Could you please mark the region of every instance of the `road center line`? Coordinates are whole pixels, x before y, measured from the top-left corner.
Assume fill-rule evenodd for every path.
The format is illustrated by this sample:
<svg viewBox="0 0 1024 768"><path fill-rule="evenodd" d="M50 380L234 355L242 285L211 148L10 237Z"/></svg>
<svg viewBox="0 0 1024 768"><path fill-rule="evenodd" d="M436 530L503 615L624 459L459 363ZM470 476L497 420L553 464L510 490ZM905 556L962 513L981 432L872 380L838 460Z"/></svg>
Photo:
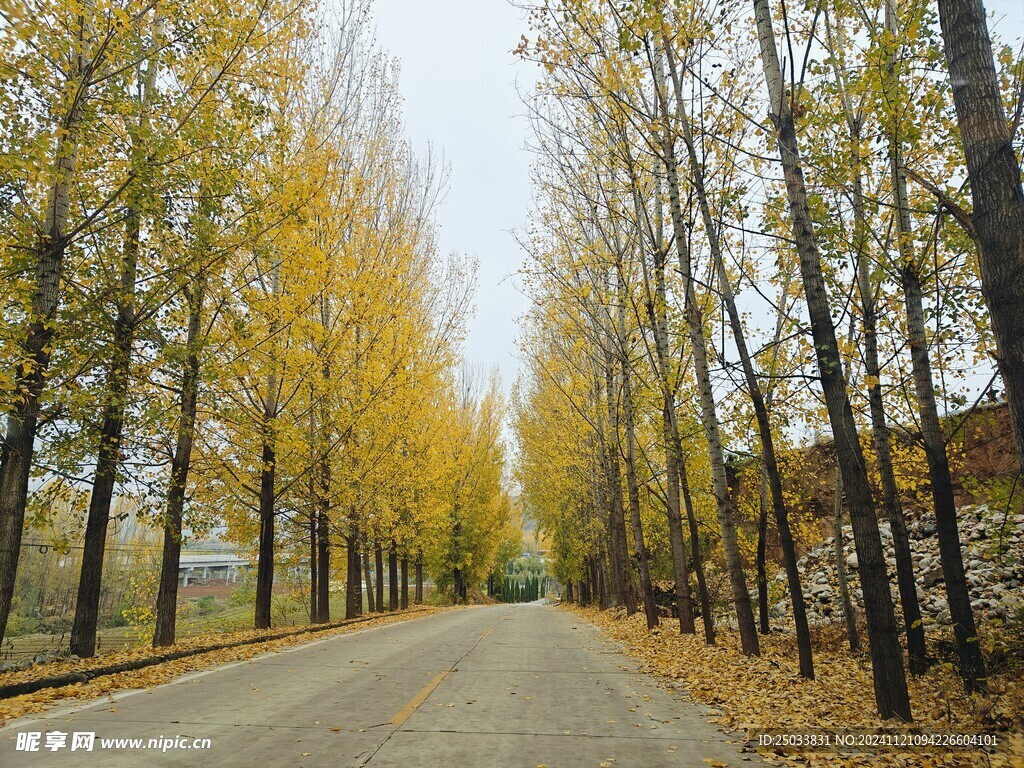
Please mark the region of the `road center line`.
<svg viewBox="0 0 1024 768"><path fill-rule="evenodd" d="M408 719L452 671L450 668L437 676L423 688L400 710L390 719L389 724L396 726L402 726Z"/></svg>
<svg viewBox="0 0 1024 768"><path fill-rule="evenodd" d="M479 640L449 669L442 672L438 675L425 686L389 720L389 724L398 727L403 725L408 720L450 673L456 669L459 662L471 653L494 629L496 625L492 625L482 633Z"/></svg>

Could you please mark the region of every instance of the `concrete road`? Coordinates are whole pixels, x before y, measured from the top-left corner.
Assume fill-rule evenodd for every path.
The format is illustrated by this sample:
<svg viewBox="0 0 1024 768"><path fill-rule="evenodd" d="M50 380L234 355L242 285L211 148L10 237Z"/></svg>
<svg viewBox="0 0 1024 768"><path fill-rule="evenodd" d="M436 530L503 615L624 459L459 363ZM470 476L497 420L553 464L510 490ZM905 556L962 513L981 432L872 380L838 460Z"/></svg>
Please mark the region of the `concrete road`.
<svg viewBox="0 0 1024 768"><path fill-rule="evenodd" d="M703 711L642 673L593 627L557 609L533 604L471 608L343 635L188 676L152 690L127 692L102 700L15 721L0 730L0 766L7 768L58 766L216 766L220 768L298 766L397 768L584 767L647 768L709 765L710 759L736 766L742 757L706 719Z"/></svg>

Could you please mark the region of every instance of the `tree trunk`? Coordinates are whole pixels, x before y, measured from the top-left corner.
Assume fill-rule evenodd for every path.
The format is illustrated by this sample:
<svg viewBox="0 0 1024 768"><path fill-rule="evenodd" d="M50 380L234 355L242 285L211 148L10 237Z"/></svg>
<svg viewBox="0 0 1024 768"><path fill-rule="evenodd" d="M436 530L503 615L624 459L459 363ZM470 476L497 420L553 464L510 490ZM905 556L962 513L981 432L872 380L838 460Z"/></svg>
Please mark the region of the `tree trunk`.
<svg viewBox="0 0 1024 768"><path fill-rule="evenodd" d="M310 515L309 528L310 562L310 622L314 624L319 622L318 613L318 601L317 538L317 514L313 511Z"/></svg>
<svg viewBox="0 0 1024 768"><path fill-rule="evenodd" d="M87 8L79 17L78 52L67 75L64 90L72 107L62 122L56 143L53 174L43 226L35 253L34 288L30 315L21 346L22 360L14 369L15 408L7 415L6 431L0 451L0 640L4 637L12 603L23 530L30 474L40 409L40 400L46 385L46 374L50 361L67 244L66 233L82 118L82 105L85 100L91 37L91 20L87 17L93 8Z"/></svg>
<svg viewBox="0 0 1024 768"><path fill-rule="evenodd" d="M671 49L667 48L669 65L676 88L676 110L689 160L689 166L724 305L754 411L771 504L775 517L792 604L794 624L797 638L800 672L803 677L813 680L814 676L811 641L797 563L796 550L788 520L788 513L784 499L781 473L778 464L768 410L747 346L742 323L725 265L717 227L712 216L705 185L704 169L698 156L689 120L682 97L682 84L677 72ZM766 632L767 622L762 618L762 626ZM667 115L667 104L663 108Z"/></svg>
<svg viewBox="0 0 1024 768"><path fill-rule="evenodd" d="M625 605L629 615L636 611L635 603L631 602L624 514L621 483L621 473L618 457L618 419L612 359L610 352L605 350L604 370L605 384L605 410L608 421L607 435L601 435L599 444L605 470L606 518L609 545L608 554L610 563L609 580L611 605Z"/></svg>
<svg viewBox="0 0 1024 768"><path fill-rule="evenodd" d="M698 586L698 593L701 606L701 616L704 629L706 643L714 646L716 638L712 608L701 557L698 524L692 502L688 481L688 475L680 440L677 421L673 418L672 435L678 458L679 481L683 502L686 512L691 544L691 553L694 565L694 570Z"/></svg>
<svg viewBox="0 0 1024 768"><path fill-rule="evenodd" d="M957 523L957 515L944 434L940 423L932 378L928 351L920 280L915 263L906 263L901 271L907 312L908 334L921 429L929 471L935 514L940 557L960 663L960 673L967 693L987 691L987 673L977 634L963 562Z"/></svg>
<svg viewBox="0 0 1024 768"><path fill-rule="evenodd" d="M318 589L318 604L317 623L326 623L330 621L330 526L332 471L330 451L331 434L330 429L333 422L325 400L321 403L322 423L320 442L311 434L311 446L321 442L321 453L319 459L319 471L315 473L319 484L319 493L316 498L317 514L317 539L318 553L316 559L318 571L317 581ZM332 327L330 302L328 296L324 295L320 303L321 323L324 329ZM319 350L322 356L321 367L323 382L331 381L331 357L323 350ZM355 573L357 580L362 579L358 568ZM362 608L362 600L360 595L359 612ZM311 407L311 413L316 410Z"/></svg>
<svg viewBox="0 0 1024 768"><path fill-rule="evenodd" d="M880 378L876 325L876 313L865 258L858 274L864 317L865 369L868 381L868 395L873 437L880 477L883 503L892 533L898 586L908 646L910 672L914 675L924 674L928 666L926 641L907 529L893 467Z"/></svg>
<svg viewBox="0 0 1024 768"><path fill-rule="evenodd" d="M141 132L148 123L149 105L156 82L158 66L155 55L162 30L162 18L157 11L152 28L145 79L139 98L138 122L131 130L132 172L136 179L127 205L125 238L110 360L106 381L106 391L93 484L83 544L83 558L70 644L70 652L84 658L93 657L96 649L96 636L107 530L120 459L124 419L128 396L136 318L135 298L144 200L145 154Z"/></svg>
<svg viewBox="0 0 1024 768"><path fill-rule="evenodd" d="M423 572L422 553L419 551L415 565L415 595L414 600L415 604L422 604L424 599L423 588Z"/></svg>
<svg viewBox="0 0 1024 768"><path fill-rule="evenodd" d="M85 530L82 563L70 644L70 652L85 659L94 656L103 566L109 517L121 454L121 442L129 382L134 316L134 298L138 237L138 218L136 212L129 212L129 227L134 228L135 254L126 253L122 285L124 293L116 322L111 364L107 378L107 402L104 407L97 454L97 461Z"/></svg>
<svg viewBox="0 0 1024 768"><path fill-rule="evenodd" d="M367 613L373 613L377 612L372 575L371 560L368 549L363 552L363 571L365 582L367 605Z"/></svg>
<svg viewBox="0 0 1024 768"><path fill-rule="evenodd" d="M307 490L310 508L309 517L309 524L310 600L309 620L312 625L318 623L318 549L317 542L318 512L317 477L315 472L308 472L307 476L308 486ZM317 431L314 408L309 409L309 430L308 435L310 450L310 461L313 465L317 462L316 453ZM310 399L312 403L315 399L315 387L311 381L310 386Z"/></svg>
<svg viewBox="0 0 1024 768"><path fill-rule="evenodd" d="M318 529L317 534L317 567L318 571L317 582L318 596L317 600L318 610L317 619L318 623L326 623L330 621L330 533L326 509L328 502L325 496L321 501L321 509L318 513L317 518Z"/></svg>
<svg viewBox="0 0 1024 768"><path fill-rule="evenodd" d="M658 625L657 606L654 602L654 592L650 582L650 566L648 562L647 549L643 537L643 525L640 519L640 490L637 484L636 465L635 426L633 422L633 398L629 381L630 375L629 370L623 370L623 395L626 411L626 481L629 489L630 505L630 519L633 529L633 550L640 572L640 592L643 597L644 614L647 621L647 629L652 629Z"/></svg>
<svg viewBox="0 0 1024 768"><path fill-rule="evenodd" d="M878 351L875 287L872 283L868 261L869 224L866 217L863 189L862 116L855 112L837 59L833 66L842 90L841 97L851 142L852 188L857 284L861 301L864 342L864 358L872 432L880 478L883 505L891 525L899 591L908 646L909 668L912 674L922 674L927 668L924 628L918 599L909 540L894 473L881 384L881 373ZM886 2L885 27L895 34L891 3ZM888 78L894 77L896 47L892 48L887 68ZM846 37L842 30L836 30L838 47L846 49ZM898 167L899 161L890 156L894 168ZM894 137L890 136L890 153L893 149ZM830 38L833 30L829 24L826 29Z"/></svg>
<svg viewBox="0 0 1024 768"><path fill-rule="evenodd" d="M633 550L639 570L641 594L648 630L658 625L659 621L651 581L648 555L644 540L641 518L639 492L636 471L636 442L631 380L631 369L627 355L627 342L625 327L625 296L621 296L617 326L617 346L619 350L622 375L622 393L626 440L625 464L630 522L633 538ZM620 294L624 293L624 282L620 287Z"/></svg>
<svg viewBox="0 0 1024 768"><path fill-rule="evenodd" d="M666 509L673 568L675 605L681 633L695 634L692 593L690 587L681 517L679 490L680 486L680 456L678 447L673 439L674 411L674 391L669 378L669 357L666 312L667 302L665 276L666 256L659 243L653 252L655 293L653 297L648 297L646 310L655 337L656 369L662 393L662 436L665 448L666 472ZM639 215L639 201L634 193L634 203Z"/></svg>
<svg viewBox="0 0 1024 768"><path fill-rule="evenodd" d="M680 475L679 452L673 442L674 399L669 391L662 403L662 436L665 444L666 458L666 510L668 518L674 580L674 596L680 632L686 634L695 634L693 599L690 585L680 507Z"/></svg>
<svg viewBox="0 0 1024 768"><path fill-rule="evenodd" d="M383 551L381 546L378 542L374 547L375 571L377 579L376 584L376 602L378 612L385 613L384 588L385 580L384 576L383 555Z"/></svg>
<svg viewBox="0 0 1024 768"><path fill-rule="evenodd" d="M834 508L834 551L836 563L838 586L849 645L851 652L858 652L860 645L859 633L857 627L856 609L850 597L848 579L846 569L846 560L843 545L842 525L843 515L843 496L842 475L837 465L835 473Z"/></svg>
<svg viewBox="0 0 1024 768"><path fill-rule="evenodd" d="M768 501L767 475L762 466L759 500L759 510L757 530L758 534L756 557L756 564L758 599L758 607L759 629L762 634L768 634L770 630L768 579L766 564Z"/></svg>
<svg viewBox="0 0 1024 768"><path fill-rule="evenodd" d="M453 571L453 589L454 603L458 604L462 601L463 585L463 576L460 568L456 567Z"/></svg>
<svg viewBox="0 0 1024 768"><path fill-rule="evenodd" d="M399 590L398 559L397 554L393 542L388 553L389 591L389 611L397 611L399 607Z"/></svg>
<svg viewBox="0 0 1024 768"><path fill-rule="evenodd" d="M179 398L179 416L176 446L172 461L167 503L163 523L163 544L160 579L156 605L156 620L153 641L153 647L174 645L176 629L177 594L184 508L195 426L200 377L200 336L206 285L206 273L200 273L193 286L185 288L185 295L189 303L189 317L186 344L186 355Z"/></svg>
<svg viewBox="0 0 1024 768"><path fill-rule="evenodd" d="M808 205L791 105L786 101L768 0L754 0L754 10L765 75L784 173L795 242L800 259L801 271L820 377L853 527L863 589L870 642L876 704L883 720L893 717L911 721L911 710L883 552L865 464L858 439L824 281L821 262Z"/></svg>
<svg viewBox="0 0 1024 768"><path fill-rule="evenodd" d="M319 493L316 500L318 509L317 514L317 564L318 574L317 579L318 597L317 602L318 608L317 619L318 623L326 623L330 621L330 533L329 518L330 510L331 470L330 459L326 452L321 456L318 475L319 485ZM329 376L329 370L325 364L324 370L325 379ZM357 580L360 576L357 570L356 574ZM324 424L329 423L325 417Z"/></svg>
<svg viewBox="0 0 1024 768"><path fill-rule="evenodd" d="M651 629L659 624L658 612L654 598L649 565L649 560L642 528L639 492L636 474L635 439L635 428L629 367L623 364L623 397L626 438L626 472L631 524L634 546L634 555L638 564L643 602L647 627Z"/></svg>
<svg viewBox="0 0 1024 768"><path fill-rule="evenodd" d="M262 457L261 486L259 504L260 526L255 611L255 629L266 629L271 627L271 603L274 574L274 505L276 460L271 429L268 424L264 429Z"/></svg>
<svg viewBox="0 0 1024 768"><path fill-rule="evenodd" d="M967 692L987 690L985 664L977 638L968 588L966 584L956 519L956 510L944 437L939 420L928 351L919 268L913 252L913 235L909 198L898 130L895 126L888 136L890 172L893 188L899 250L913 374L937 521L940 554L960 661L961 672ZM900 592L906 615L906 598L912 600L913 618L907 617L908 625L916 624L911 653L911 671L920 674L928 667L921 617L916 595L916 584L911 570L909 577L900 579ZM886 3L885 21L887 30L894 34L898 33L897 11L894 0ZM887 62L887 74L890 80L897 78L895 49ZM903 556L910 562L909 542L908 538ZM902 538L906 538L906 530L900 513Z"/></svg>
<svg viewBox="0 0 1024 768"><path fill-rule="evenodd" d="M692 553L701 601L706 643L714 644L715 634L709 599L701 562L696 523L689 494L685 462L675 408L675 384L671 381L666 313L667 299L665 275L668 247L665 243L662 216L658 214L655 227L651 227L640 198L632 161L630 157L633 204L637 222L646 222L652 245L655 292L651 295L645 261L641 259L647 293L646 308L655 340L656 359L653 363L662 391L662 433L666 451L667 507L675 586L675 597L681 632L694 634L693 602L688 573L680 507L681 490L691 532ZM663 87L660 63L654 67L654 85L657 97ZM661 199L661 181L656 179L657 198Z"/></svg>
<svg viewBox="0 0 1024 768"><path fill-rule="evenodd" d="M263 402L261 483L259 501L260 528L255 611L255 628L260 629L270 628L271 624L271 604L274 574L275 517L276 433L275 423L278 413L278 392L279 382L276 364L273 360L267 377ZM274 253L271 266L271 297L278 298L281 294L281 258ZM276 317L270 323L270 338L275 338L279 327Z"/></svg>
<svg viewBox="0 0 1024 768"><path fill-rule="evenodd" d="M667 255L660 215L657 220L657 227L651 227L640 197L632 156L628 155L634 214L639 227L644 221L652 244L653 290L644 255L639 255L644 281L646 314L655 340L654 355L649 355L662 395L662 436L664 444L666 469L666 510L673 569L675 606L681 633L695 634L693 606L681 518L679 491L680 457L673 438L675 388L672 381L666 316L667 302L665 274Z"/></svg>
<svg viewBox="0 0 1024 768"><path fill-rule="evenodd" d="M401 609L406 610L409 606L409 593L408 570L408 557L403 555L400 562L400 567L401 571L400 576L401 582L400 605Z"/></svg>
<svg viewBox="0 0 1024 768"><path fill-rule="evenodd" d="M995 69L993 54L982 0L938 0L938 9L960 135L964 149L973 202L972 220L977 237L982 285L998 350L997 363L1003 379L1016 441L1018 461L1024 466L1024 198L1019 161L1014 152L1009 122L1005 113Z"/></svg>
<svg viewBox="0 0 1024 768"><path fill-rule="evenodd" d="M358 526L353 523L350 527L350 534L345 537L346 543L346 606L345 619L357 618L362 612L362 572L359 553L360 534ZM353 520L355 517L355 510L353 509Z"/></svg>
<svg viewBox="0 0 1024 768"><path fill-rule="evenodd" d="M704 333L702 312L697 302L688 240L682 219L679 184L671 140L666 140L664 160L669 187L669 205L680 270L685 282L685 313L700 400L700 413L710 457L713 491L725 558L740 635L742 653L749 655L759 655L759 642L736 533L734 504L728 486L724 454L712 388Z"/></svg>

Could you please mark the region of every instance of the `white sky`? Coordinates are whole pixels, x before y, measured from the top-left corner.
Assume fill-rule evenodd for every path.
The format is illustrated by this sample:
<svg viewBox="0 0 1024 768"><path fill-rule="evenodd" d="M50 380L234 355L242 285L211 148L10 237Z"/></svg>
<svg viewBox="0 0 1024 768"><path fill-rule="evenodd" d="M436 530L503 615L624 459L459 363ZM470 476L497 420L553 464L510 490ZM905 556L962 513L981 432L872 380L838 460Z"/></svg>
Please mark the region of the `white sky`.
<svg viewBox="0 0 1024 768"><path fill-rule="evenodd" d="M494 365L500 369L506 393L515 379L518 363L516 318L525 312L529 303L516 286L514 275L525 258L509 231L524 227L531 198L528 175L531 158L524 148L527 126L517 88L528 93L535 81L535 69L510 53L528 29L520 11L503 0L374 0L377 41L386 52L401 61L400 89L404 98L403 113L407 134L417 154L423 154L429 141L452 167L448 195L437 215L442 253L457 251L480 262L475 317L470 319L466 350L467 362L484 367L485 376Z"/></svg>

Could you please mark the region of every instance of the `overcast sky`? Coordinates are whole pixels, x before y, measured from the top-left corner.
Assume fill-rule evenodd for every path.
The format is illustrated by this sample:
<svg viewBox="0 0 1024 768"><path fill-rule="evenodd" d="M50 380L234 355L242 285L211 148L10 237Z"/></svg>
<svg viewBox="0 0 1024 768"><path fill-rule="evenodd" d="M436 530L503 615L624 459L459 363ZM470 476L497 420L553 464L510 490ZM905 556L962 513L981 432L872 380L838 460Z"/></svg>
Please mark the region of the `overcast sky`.
<svg viewBox="0 0 1024 768"><path fill-rule="evenodd" d="M475 317L470 320L465 356L470 363L483 365L485 372L498 365L507 393L517 373L516 317L525 312L528 303L513 277L524 259L509 230L523 228L531 196L528 179L530 157L524 148L527 127L516 85L527 92L535 82L535 68L516 59L511 52L527 29L522 13L503 0L374 0L378 44L401 61L400 89L405 101L403 111L407 134L416 152L423 154L429 141L444 154L452 170L447 197L436 218L441 227L440 244L443 252L456 251L479 260L479 279Z"/></svg>

